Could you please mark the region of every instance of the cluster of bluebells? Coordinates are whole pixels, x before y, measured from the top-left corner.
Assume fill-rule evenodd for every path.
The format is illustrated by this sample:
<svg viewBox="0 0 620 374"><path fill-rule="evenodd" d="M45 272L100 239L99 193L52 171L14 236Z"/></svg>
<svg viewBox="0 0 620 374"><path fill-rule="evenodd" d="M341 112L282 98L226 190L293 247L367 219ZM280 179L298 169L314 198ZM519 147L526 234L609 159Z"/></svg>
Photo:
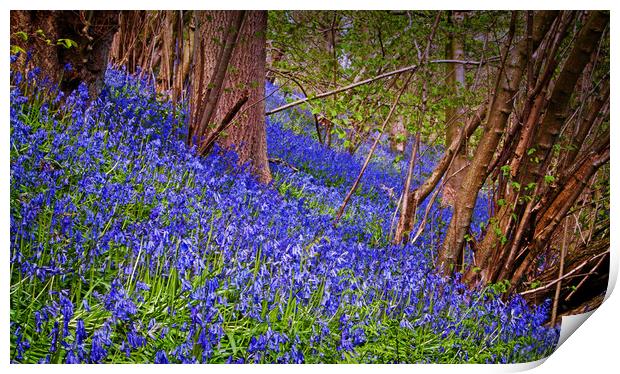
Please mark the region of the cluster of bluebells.
<svg viewBox="0 0 620 374"><path fill-rule="evenodd" d="M469 290L459 282L442 277L433 270L434 250L450 212L435 205L429 217L432 223L418 242L397 247L377 238L388 236L396 200L402 181L402 166L374 161L347 210L348 218L335 228L328 208L338 206L361 165L359 158L314 143L309 136L288 130L276 121L267 125L269 154L286 162L272 165L276 182L263 186L237 164L235 155L218 148L203 159L183 143L185 108L158 99L152 84L109 68L104 89L98 98L90 99L84 85L67 96L39 81L36 73L26 77L12 72L11 107L11 358L13 362L69 363L135 362L167 363L336 362L400 362L408 359L389 355L380 345L401 344L411 350L417 349L412 340L397 338L411 334L431 334L442 344L433 360L466 360L477 354L476 360L492 362L530 361L550 354L557 340L557 331L543 327L549 305L530 308L518 297L505 301L486 290ZM420 163L416 173L420 179L433 168L435 153L429 152L429 159Z"/></svg>

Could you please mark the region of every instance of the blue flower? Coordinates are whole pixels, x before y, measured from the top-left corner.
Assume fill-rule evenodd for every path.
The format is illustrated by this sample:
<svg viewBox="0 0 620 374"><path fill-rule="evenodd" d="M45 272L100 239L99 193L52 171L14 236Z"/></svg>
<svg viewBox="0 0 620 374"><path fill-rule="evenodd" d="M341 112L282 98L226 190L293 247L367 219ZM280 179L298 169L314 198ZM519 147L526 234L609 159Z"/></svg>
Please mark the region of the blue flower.
<svg viewBox="0 0 620 374"><path fill-rule="evenodd" d="M156 354L154 362L156 364L168 364L169 362L167 356L165 352L161 350L159 350Z"/></svg>

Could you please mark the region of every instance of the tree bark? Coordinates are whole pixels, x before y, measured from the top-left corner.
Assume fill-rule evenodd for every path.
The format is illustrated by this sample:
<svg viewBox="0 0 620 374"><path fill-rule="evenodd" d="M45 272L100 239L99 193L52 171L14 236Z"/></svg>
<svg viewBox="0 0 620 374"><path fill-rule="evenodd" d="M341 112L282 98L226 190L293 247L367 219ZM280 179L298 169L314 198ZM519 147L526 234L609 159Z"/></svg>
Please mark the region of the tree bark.
<svg viewBox="0 0 620 374"><path fill-rule="evenodd" d="M527 256L512 275L510 282L513 288L520 283L527 272L531 269L531 265L540 254L540 252L564 217L581 193L589 180L600 167L609 161L610 154L608 143L602 149L592 153L581 164L578 170L572 175L570 179L563 188L562 192L556 197L551 205L546 211L544 216L536 225L534 239L529 249Z"/></svg>
<svg viewBox="0 0 620 374"><path fill-rule="evenodd" d="M522 166L519 174L523 175L521 185L525 185L541 177L544 172L545 162L567 116L571 96L578 79L589 60L592 53L597 46L605 28L609 22L609 14L604 11L593 11L588 18L585 26L580 30L575 42L575 46L567 60L554 86L547 109L541 124L537 129L534 139L534 151Z"/></svg>
<svg viewBox="0 0 620 374"><path fill-rule="evenodd" d="M271 179L267 155L264 101L265 67L265 34L267 22L267 15L265 11L247 11L240 25L239 21L240 11L200 11L197 15L197 24L196 35L200 36L196 46L196 60L192 69L192 88L190 102L190 132L196 135L191 144L196 144L200 151L207 151L212 139L225 148L236 151L240 165L249 163L251 170L261 182L268 183Z"/></svg>
<svg viewBox="0 0 620 374"><path fill-rule="evenodd" d="M466 173L468 165L466 151L466 147L461 146L456 154L451 166L447 171L447 175L454 175L454 177L447 179L444 185L442 195L442 205L447 206L453 206L457 192L460 187L463 177ZM446 119L447 125L445 137L446 137L446 145L450 145L454 138L458 136L459 130L463 125L464 108L460 105L448 107L446 111ZM465 88L465 65L461 63L456 62L447 64L449 73L448 78L448 84L455 98L459 98ZM447 59L450 60L464 60L464 48L461 37L458 33L451 32L450 37ZM454 28L461 28L464 17L464 12L452 11L450 15L450 19Z"/></svg>

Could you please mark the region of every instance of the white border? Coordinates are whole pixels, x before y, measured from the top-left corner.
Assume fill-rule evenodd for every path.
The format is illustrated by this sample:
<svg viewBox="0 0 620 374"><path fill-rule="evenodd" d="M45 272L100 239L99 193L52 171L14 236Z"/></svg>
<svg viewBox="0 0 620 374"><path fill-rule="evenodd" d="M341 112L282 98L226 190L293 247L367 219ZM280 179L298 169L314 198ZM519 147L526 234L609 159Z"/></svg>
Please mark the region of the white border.
<svg viewBox="0 0 620 374"><path fill-rule="evenodd" d="M380 1L324 0L299 3L279 0L261 1L229 1L223 2L178 0L173 2L153 0L128 1L112 0L88 4L82 1L27 1L3 2L1 22L4 45L0 52L0 65L4 68L0 78L2 101L0 118L4 119L0 128L0 172L3 177L0 192L0 242L2 246L0 265L5 269L0 287L0 337L4 344L0 344L0 367L13 371L77 372L85 370L102 373L111 370L130 370L134 372L181 370L191 372L217 371L239 372L248 370L267 373L301 372L330 371L381 372L386 371L408 373L412 371L435 372L483 373L520 371L537 367L535 372L609 372L618 362L617 344L620 331L616 317L620 311L618 296L610 294L617 280L619 256L615 247L611 252L610 286L606 302L567 341L539 367L540 362L518 365L414 365L367 365L363 366L325 365L298 365L294 367L282 365L254 365L188 366L116 365L112 368L104 365L73 366L69 365L55 366L9 365L9 245L9 178L10 172L8 111L9 61L9 9L226 9L585 9L611 9L611 25L612 61L618 61L618 37L615 25L615 1L586 2L573 0L557 1L524 0L516 2L482 1L402 1L384 0ZM614 166L618 156L615 150L619 143L617 126L611 126L611 162ZM611 167L611 184L618 186L618 174L615 167ZM612 193L611 206L620 206L619 193ZM618 220L618 208L610 212L612 227ZM612 87L620 87L616 75L611 73ZM617 243L619 232L611 231L611 243ZM616 123L617 115L614 109L611 113L612 122ZM615 96L611 94L612 104Z"/></svg>

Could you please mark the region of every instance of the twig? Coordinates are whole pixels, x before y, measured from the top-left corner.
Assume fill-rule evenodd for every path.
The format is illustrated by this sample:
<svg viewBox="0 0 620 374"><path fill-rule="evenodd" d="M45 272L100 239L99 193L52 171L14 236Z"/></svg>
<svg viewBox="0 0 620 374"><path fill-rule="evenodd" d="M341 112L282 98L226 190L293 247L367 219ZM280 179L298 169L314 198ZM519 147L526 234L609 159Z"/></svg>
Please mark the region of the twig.
<svg viewBox="0 0 620 374"><path fill-rule="evenodd" d="M416 64L386 73L380 75L375 77L371 78L355 83L333 90L310 97L298 100L279 107L265 113L267 116L298 105L314 100L330 96L344 91L388 77L410 71L416 71L420 66Z"/></svg>
<svg viewBox="0 0 620 374"><path fill-rule="evenodd" d="M269 158L268 161L272 163L279 164L286 166L296 172L298 172L301 170L288 162L280 158Z"/></svg>
<svg viewBox="0 0 620 374"><path fill-rule="evenodd" d="M353 185L346 196L338 212L333 225L336 225L340 219L349 200L356 189L369 163L380 140L381 136L384 132L387 125L402 95L409 83L415 72L415 70L412 70L400 91L397 96L391 108L382 125L380 132L377 136L368 154L360 172Z"/></svg>
<svg viewBox="0 0 620 374"><path fill-rule="evenodd" d="M558 277L558 281L556 287L553 304L552 311L551 322L551 326L555 326L557 317L557 312L559 301L560 294L562 283L561 279L563 278L564 267L566 252L566 244L568 233L568 223L566 218L564 224L564 233L562 242L562 246L560 256L560 260Z"/></svg>
<svg viewBox="0 0 620 374"><path fill-rule="evenodd" d="M287 73L279 71L279 70L268 68L267 70L271 71L284 77L288 78L299 87L305 97L308 97L308 95L302 84L291 74L293 73ZM315 123L315 128L316 130L319 143L323 144L323 140L321 135L319 121L318 117L316 114L312 113Z"/></svg>
<svg viewBox="0 0 620 374"><path fill-rule="evenodd" d="M544 286L534 289L525 291L520 293L520 295L524 295L538 292L548 288L568 277L585 266L591 261L607 254L611 251L608 250L589 259L585 261L577 267L564 275L560 278L553 281Z"/></svg>
<svg viewBox="0 0 620 374"><path fill-rule="evenodd" d="M601 257L601 258L593 268L590 272L588 272L585 276L571 292L566 298L565 300L568 302L576 292L585 282L589 277L591 275L595 273L598 268L602 263L604 261L605 257Z"/></svg>
<svg viewBox="0 0 620 374"><path fill-rule="evenodd" d="M353 193L356 189L373 155L375 149L393 113L399 101L401 96L407 87L410 81L417 69L413 69L404 83L382 125L380 133L376 138L370 150L363 166L359 174L344 200L339 210L334 222L335 226L342 215L347 204ZM429 36L423 57L420 58L418 66L423 66L428 58L429 53L432 40L433 40L439 21L441 13L438 13L433 25L431 33ZM419 130L417 135L419 136ZM418 138L418 144L419 142L419 137Z"/></svg>

